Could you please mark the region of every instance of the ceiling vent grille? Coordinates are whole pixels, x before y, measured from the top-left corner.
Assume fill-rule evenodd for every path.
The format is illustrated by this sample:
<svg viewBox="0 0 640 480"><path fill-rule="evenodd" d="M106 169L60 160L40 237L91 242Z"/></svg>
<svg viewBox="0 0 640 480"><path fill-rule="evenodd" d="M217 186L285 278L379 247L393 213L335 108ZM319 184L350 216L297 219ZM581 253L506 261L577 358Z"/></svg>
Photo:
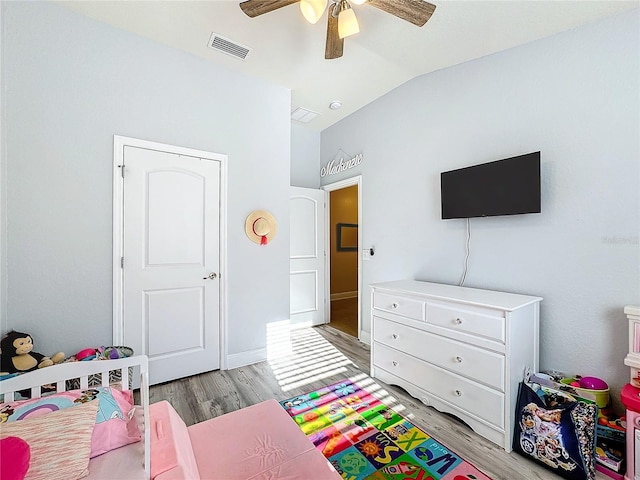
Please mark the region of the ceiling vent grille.
<svg viewBox="0 0 640 480"><path fill-rule="evenodd" d="M301 107L297 107L291 114L292 119L302 123L307 123L319 116L319 113Z"/></svg>
<svg viewBox="0 0 640 480"><path fill-rule="evenodd" d="M208 45L211 48L240 59L245 60L251 50L251 48L241 45L229 39L223 37L215 33L212 32Z"/></svg>

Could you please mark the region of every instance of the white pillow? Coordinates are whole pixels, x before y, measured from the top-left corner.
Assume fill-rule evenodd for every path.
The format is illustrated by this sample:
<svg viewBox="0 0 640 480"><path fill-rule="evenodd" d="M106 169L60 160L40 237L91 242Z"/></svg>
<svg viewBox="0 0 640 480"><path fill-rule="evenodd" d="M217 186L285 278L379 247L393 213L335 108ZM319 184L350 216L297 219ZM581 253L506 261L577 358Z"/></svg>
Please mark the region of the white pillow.
<svg viewBox="0 0 640 480"><path fill-rule="evenodd" d="M16 422L0 424L0 439L11 436L23 439L30 447L31 457L29 469L24 480L79 479L89 474L88 467L91 450L91 439L98 409L98 400L94 400L77 407L60 410L37 417Z"/></svg>

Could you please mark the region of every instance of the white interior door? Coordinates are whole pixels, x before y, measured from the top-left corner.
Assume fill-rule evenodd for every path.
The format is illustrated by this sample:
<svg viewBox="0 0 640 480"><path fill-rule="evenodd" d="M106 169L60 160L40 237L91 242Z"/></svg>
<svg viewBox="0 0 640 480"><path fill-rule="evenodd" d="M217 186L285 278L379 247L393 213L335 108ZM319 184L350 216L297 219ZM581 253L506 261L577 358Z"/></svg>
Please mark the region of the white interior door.
<svg viewBox="0 0 640 480"><path fill-rule="evenodd" d="M124 146L123 254L123 336L124 344L149 357L150 384L154 384L220 368L220 184L221 166L219 161L194 157L146 148Z"/></svg>
<svg viewBox="0 0 640 480"><path fill-rule="evenodd" d="M319 325L325 323L325 310L326 306L325 281L325 191L298 187L291 187L290 208L290 315L292 324L302 324Z"/></svg>

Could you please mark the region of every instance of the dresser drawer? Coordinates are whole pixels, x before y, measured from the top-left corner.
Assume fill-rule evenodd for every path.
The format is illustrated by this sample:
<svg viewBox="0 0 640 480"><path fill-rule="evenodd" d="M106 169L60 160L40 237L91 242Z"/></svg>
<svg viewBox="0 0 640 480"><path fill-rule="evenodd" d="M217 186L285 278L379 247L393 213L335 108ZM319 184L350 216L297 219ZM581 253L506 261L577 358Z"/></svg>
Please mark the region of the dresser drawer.
<svg viewBox="0 0 640 480"><path fill-rule="evenodd" d="M374 341L379 342L413 356L500 390L504 392L505 359L502 355L454 340L426 332L374 316Z"/></svg>
<svg viewBox="0 0 640 480"><path fill-rule="evenodd" d="M413 319L423 321L425 320L425 304L424 302L390 294L375 292L373 298L373 308L392 313Z"/></svg>
<svg viewBox="0 0 640 480"><path fill-rule="evenodd" d="M461 306L451 306L428 302L426 308L426 317L427 323L462 332L478 336L484 337L504 343L505 341L505 318L497 313L488 310L480 309L475 310Z"/></svg>
<svg viewBox="0 0 640 480"><path fill-rule="evenodd" d="M499 428L504 428L504 395L497 391L478 384L435 366L380 344L376 344L373 362L378 367L415 385L428 385L428 391L435 396L473 415L486 421Z"/></svg>

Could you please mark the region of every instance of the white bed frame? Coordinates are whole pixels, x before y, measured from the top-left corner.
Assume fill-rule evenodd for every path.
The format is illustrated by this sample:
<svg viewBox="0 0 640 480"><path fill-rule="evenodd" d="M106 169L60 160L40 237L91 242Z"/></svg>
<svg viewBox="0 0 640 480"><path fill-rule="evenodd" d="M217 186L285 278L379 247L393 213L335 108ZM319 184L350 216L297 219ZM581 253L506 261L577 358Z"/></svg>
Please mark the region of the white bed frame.
<svg viewBox="0 0 640 480"><path fill-rule="evenodd" d="M17 392L27 389L31 389L31 398L41 398L41 386L55 384L57 393L66 391L66 380L79 379L81 389L88 389L88 379L90 375L101 375L101 386L109 387L111 371L119 371L122 380L121 385L122 390L128 390L133 387L129 383L129 370L133 368L134 380L133 384L137 384L135 375L139 375L139 386L141 404L144 415L144 467L146 478L150 478L150 444L149 411L148 359L144 354L121 359L93 361L70 362L51 366L0 381L0 394L4 395L4 402L14 401Z"/></svg>

